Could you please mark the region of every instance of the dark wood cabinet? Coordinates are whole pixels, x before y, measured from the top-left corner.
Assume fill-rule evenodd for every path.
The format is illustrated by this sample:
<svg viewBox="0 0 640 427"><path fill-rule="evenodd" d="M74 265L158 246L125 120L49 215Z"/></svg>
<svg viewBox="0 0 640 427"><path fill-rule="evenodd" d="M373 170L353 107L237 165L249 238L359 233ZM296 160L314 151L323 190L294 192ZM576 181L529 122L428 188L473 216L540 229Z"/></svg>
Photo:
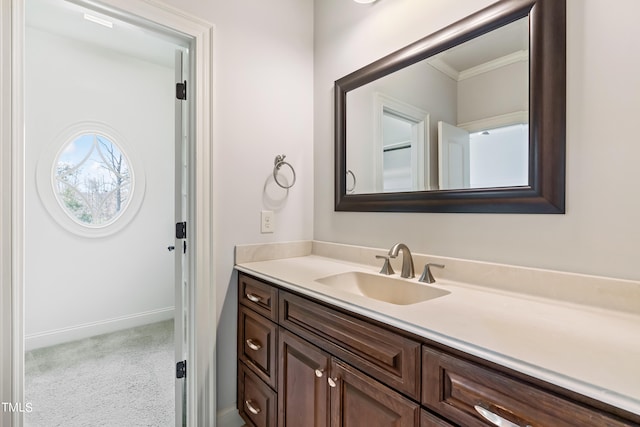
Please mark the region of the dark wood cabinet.
<svg viewBox="0 0 640 427"><path fill-rule="evenodd" d="M240 304L244 305L254 311L275 322L278 317L278 288L254 278L246 275L240 274L238 280L238 300Z"/></svg>
<svg viewBox="0 0 640 427"><path fill-rule="evenodd" d="M333 355L357 367L372 377L417 401L420 399L420 342L405 337L394 332L348 314L308 300L285 291L281 291L279 301L279 324L321 347L325 349Z"/></svg>
<svg viewBox="0 0 640 427"><path fill-rule="evenodd" d="M246 421L248 425L258 427L277 427L277 393L261 380L249 369L242 363L238 363L238 409L241 416Z"/></svg>
<svg viewBox="0 0 640 427"><path fill-rule="evenodd" d="M237 350L238 356L237 407L241 416L250 427L276 427L278 420L277 370L278 366L277 357L278 335L277 316L277 301L278 289L268 284L246 275L239 275L238 286L238 335Z"/></svg>
<svg viewBox="0 0 640 427"><path fill-rule="evenodd" d="M249 276L239 274L238 341L238 407L240 414L249 426L311 427L420 427L420 343L388 330L282 290ZM277 404L277 415L273 412Z"/></svg>
<svg viewBox="0 0 640 427"><path fill-rule="evenodd" d="M423 404L454 422L469 427L481 427L494 425L539 426L569 427L573 426L590 427L618 427L634 425L617 419L612 416L582 405L482 366L431 348L423 347Z"/></svg>
<svg viewBox="0 0 640 427"><path fill-rule="evenodd" d="M329 406L329 392L327 380L330 366L330 355L286 330L281 329L279 350L280 354L279 369L279 427L326 427L330 427Z"/></svg>
<svg viewBox="0 0 640 427"><path fill-rule="evenodd" d="M314 345L281 328L279 335L280 343L280 359L278 396L279 408L279 426L300 427L372 427L376 426L419 427L419 405L351 366L331 356Z"/></svg>
<svg viewBox="0 0 640 427"><path fill-rule="evenodd" d="M426 410L422 409L421 414L421 422L420 427L455 427L454 425L447 422L434 415Z"/></svg>
<svg viewBox="0 0 640 427"><path fill-rule="evenodd" d="M330 374L328 380L331 390L331 427L420 427L420 405L412 401L347 364L333 358Z"/></svg>
<svg viewBox="0 0 640 427"><path fill-rule="evenodd" d="M243 306L238 307L238 355L239 359L252 369L254 373L270 386L275 389L277 388L277 324Z"/></svg>
<svg viewBox="0 0 640 427"><path fill-rule="evenodd" d="M238 410L249 427L445 427L530 426L640 427L640 417L481 359L421 338L406 332L275 286L242 273L239 277L238 340Z"/></svg>

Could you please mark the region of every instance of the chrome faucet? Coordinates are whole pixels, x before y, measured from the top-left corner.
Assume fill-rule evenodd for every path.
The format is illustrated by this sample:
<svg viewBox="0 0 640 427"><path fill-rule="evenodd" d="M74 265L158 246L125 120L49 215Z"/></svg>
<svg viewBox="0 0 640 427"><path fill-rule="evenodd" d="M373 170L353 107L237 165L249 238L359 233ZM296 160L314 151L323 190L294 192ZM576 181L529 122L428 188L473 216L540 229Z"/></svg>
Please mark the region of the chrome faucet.
<svg viewBox="0 0 640 427"><path fill-rule="evenodd" d="M415 278L413 259L411 253L409 249L405 244L401 243L397 243L390 249L388 254L390 258L396 258L402 249L403 254L403 258L401 276L403 278Z"/></svg>

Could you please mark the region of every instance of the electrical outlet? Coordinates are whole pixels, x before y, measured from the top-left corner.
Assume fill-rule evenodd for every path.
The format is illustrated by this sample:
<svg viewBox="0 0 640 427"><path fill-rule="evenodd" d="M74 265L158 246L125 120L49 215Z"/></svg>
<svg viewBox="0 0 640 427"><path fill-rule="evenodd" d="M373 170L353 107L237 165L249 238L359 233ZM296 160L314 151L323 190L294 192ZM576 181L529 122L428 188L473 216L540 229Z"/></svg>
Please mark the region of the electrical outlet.
<svg viewBox="0 0 640 427"><path fill-rule="evenodd" d="M261 233L271 233L275 232L274 211L261 211Z"/></svg>

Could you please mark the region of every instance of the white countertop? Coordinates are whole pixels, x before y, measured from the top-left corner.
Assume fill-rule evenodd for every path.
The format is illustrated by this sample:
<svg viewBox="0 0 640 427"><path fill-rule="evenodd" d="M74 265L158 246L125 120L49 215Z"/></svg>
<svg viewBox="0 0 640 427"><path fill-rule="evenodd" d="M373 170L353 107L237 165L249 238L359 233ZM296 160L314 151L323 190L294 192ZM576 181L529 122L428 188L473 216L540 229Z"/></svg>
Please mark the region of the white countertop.
<svg viewBox="0 0 640 427"><path fill-rule="evenodd" d="M395 305L371 299L318 283L315 279L350 271L358 271L378 274L379 268L364 264L343 261L316 255L308 255L281 259L237 263L236 269L318 299L369 317L418 335L604 402L636 414L640 414L640 315L632 313L578 304L441 279L431 286L449 291L447 295L412 305Z"/></svg>

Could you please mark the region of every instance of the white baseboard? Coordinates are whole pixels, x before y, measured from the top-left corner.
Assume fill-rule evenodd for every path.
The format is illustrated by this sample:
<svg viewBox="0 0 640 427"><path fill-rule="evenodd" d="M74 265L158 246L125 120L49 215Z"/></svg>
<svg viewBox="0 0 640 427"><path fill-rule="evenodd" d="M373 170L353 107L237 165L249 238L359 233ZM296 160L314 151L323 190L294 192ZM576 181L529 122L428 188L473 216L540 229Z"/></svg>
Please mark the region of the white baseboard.
<svg viewBox="0 0 640 427"><path fill-rule="evenodd" d="M245 422L240 416L236 407L232 406L221 410L217 412L217 427L239 427L244 426Z"/></svg>
<svg viewBox="0 0 640 427"><path fill-rule="evenodd" d="M24 343L25 351L45 347L107 333L170 319L174 318L174 307L167 307L165 308L157 309L125 316L93 322L32 334L26 335Z"/></svg>

